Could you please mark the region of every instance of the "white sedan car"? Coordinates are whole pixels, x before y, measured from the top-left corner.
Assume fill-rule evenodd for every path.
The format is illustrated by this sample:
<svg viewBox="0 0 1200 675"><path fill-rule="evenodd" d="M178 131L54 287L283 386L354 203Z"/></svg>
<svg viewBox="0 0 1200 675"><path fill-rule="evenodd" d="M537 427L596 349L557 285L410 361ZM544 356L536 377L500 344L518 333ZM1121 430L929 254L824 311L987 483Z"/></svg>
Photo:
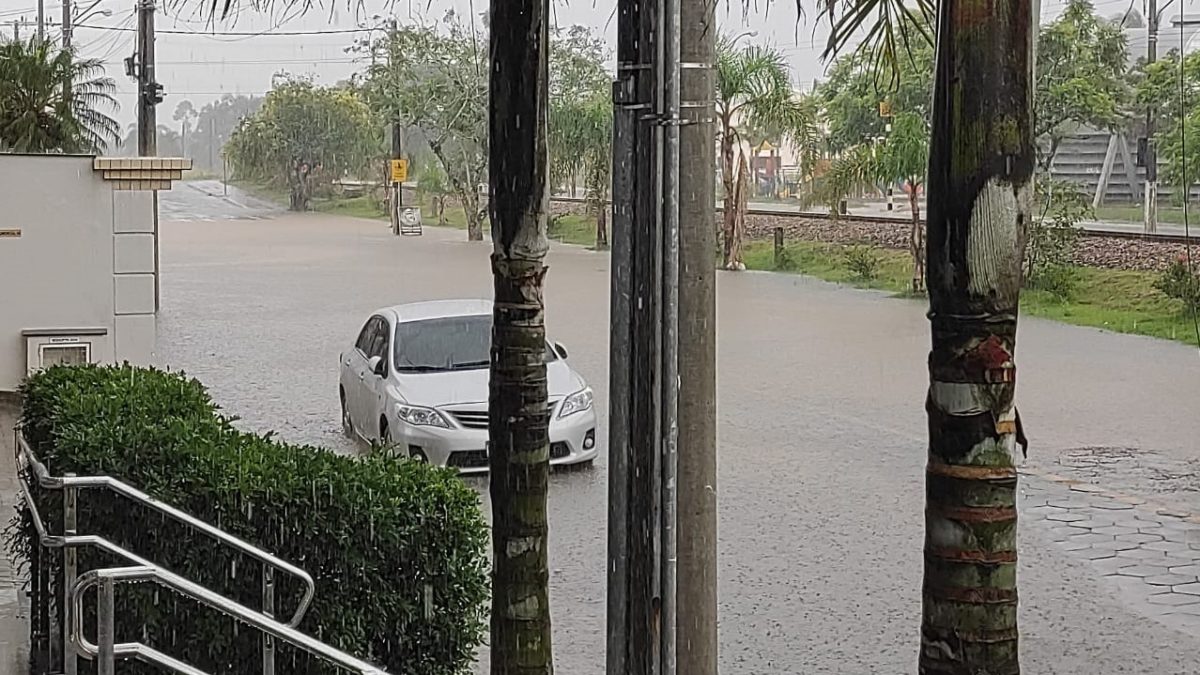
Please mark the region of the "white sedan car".
<svg viewBox="0 0 1200 675"><path fill-rule="evenodd" d="M439 465L455 467L464 472L487 471L488 409L492 303L484 300L450 300L401 305L376 311L365 323L354 345L340 356L339 388L343 426L347 434L392 447L400 454ZM553 465L591 463L597 455L596 420L590 387L566 362L566 350L560 345L547 343L545 355L548 379L550 460Z"/></svg>

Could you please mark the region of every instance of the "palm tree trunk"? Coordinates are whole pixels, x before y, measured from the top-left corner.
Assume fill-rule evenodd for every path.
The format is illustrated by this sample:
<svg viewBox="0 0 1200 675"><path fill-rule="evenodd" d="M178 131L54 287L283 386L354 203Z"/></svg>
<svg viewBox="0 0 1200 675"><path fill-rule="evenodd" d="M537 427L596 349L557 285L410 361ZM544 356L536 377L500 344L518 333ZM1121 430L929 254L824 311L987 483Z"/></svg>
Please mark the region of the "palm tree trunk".
<svg viewBox="0 0 1200 675"><path fill-rule="evenodd" d="M910 251L913 263L912 284L911 289L913 293L921 293L924 289L925 265L926 258L925 235L920 219L920 208L917 182L909 181L910 189L909 198L912 220L910 235Z"/></svg>
<svg viewBox="0 0 1200 675"><path fill-rule="evenodd" d="M1031 0L1014 0L982 13L970 3L940 2L929 174L927 281L933 335L927 404L929 432L922 638L918 671L923 675L1018 675L1017 582L1016 446L1025 443L1014 404L1015 374L1014 357L1024 232L1031 215L1035 154L1032 121L1033 32L1037 18Z"/></svg>
<svg viewBox="0 0 1200 675"><path fill-rule="evenodd" d="M723 261L727 267L731 257L734 236L733 235L736 224L736 198L733 132L730 119L723 119L721 140L723 199L723 223L722 230L723 252Z"/></svg>
<svg viewBox="0 0 1200 675"><path fill-rule="evenodd" d="M495 293L489 399L490 489L493 517L493 580L491 630L491 673L495 675L553 675L548 585L546 504L549 468L548 420L543 285L546 270L548 183L547 121L548 105L548 0L510 0L492 5L490 39L491 63L489 119L489 207L494 245L492 260Z"/></svg>
<svg viewBox="0 0 1200 675"><path fill-rule="evenodd" d="M745 267L742 257L742 250L745 214L747 207L749 188L749 172L746 155L739 153L739 159L732 211L732 224L727 232L726 257L725 264L726 270L743 271ZM727 211L727 223L729 213Z"/></svg>

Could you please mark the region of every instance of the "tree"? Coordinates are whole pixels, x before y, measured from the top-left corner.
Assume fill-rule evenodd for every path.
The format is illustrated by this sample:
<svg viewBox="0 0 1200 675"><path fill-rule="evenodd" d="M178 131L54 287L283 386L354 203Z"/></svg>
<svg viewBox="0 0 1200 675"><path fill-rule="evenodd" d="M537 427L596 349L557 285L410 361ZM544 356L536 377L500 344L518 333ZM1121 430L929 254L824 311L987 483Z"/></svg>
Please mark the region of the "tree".
<svg viewBox="0 0 1200 675"><path fill-rule="evenodd" d="M487 46L473 23L464 24L453 11L448 11L439 25L392 26L382 37L356 45L358 51L371 53L375 64L367 70L362 86L365 98L381 118L419 129L433 154L441 164L466 214L469 240L483 240L483 211L480 206L479 186L486 180L488 131L487 122L488 81L486 62Z"/></svg>
<svg viewBox="0 0 1200 675"><path fill-rule="evenodd" d="M1042 28L1038 37L1035 104L1035 131L1039 144L1039 161L1042 171L1048 171L1063 139L1083 126L1101 129L1116 129L1126 117L1131 94L1126 78L1128 56L1125 35L1119 26L1099 17L1088 0L1070 0L1058 19Z"/></svg>
<svg viewBox="0 0 1200 675"><path fill-rule="evenodd" d="M608 248L607 226L608 204L611 170L611 154L613 110L610 76L603 66L608 55L603 40L594 36L588 27L574 26L564 32L558 29L552 34L550 57L550 85L549 140L551 185L556 186L569 185L572 195L576 195L579 179L583 181L588 211L596 217L596 248Z"/></svg>
<svg viewBox="0 0 1200 675"><path fill-rule="evenodd" d="M1137 74L1136 99L1138 106L1152 109L1158 121L1156 140L1160 157L1166 164L1163 178L1183 194L1188 187L1200 180L1194 143L1182 143L1184 133L1190 135L1200 129L1200 113L1191 102L1200 100L1200 52L1189 53L1181 61L1178 50L1172 50L1152 64L1140 64Z"/></svg>
<svg viewBox="0 0 1200 675"><path fill-rule="evenodd" d="M495 675L550 675L553 671L549 598L547 501L549 455L543 283L546 272L548 181L548 104L549 0L510 0L491 5L489 127L491 144L489 152L490 216L494 243L492 262L495 290L489 399L490 487L493 516L493 585L491 631L491 672Z"/></svg>
<svg viewBox="0 0 1200 675"><path fill-rule="evenodd" d="M916 113L908 112L895 117L892 124L892 131L887 135L878 152L876 175L890 184L898 180L905 182L911 214L910 246L913 268L911 289L914 293L921 292L924 287L925 265L925 240L920 210L920 192L925 183L929 154L929 127L925 119Z"/></svg>
<svg viewBox="0 0 1200 675"><path fill-rule="evenodd" d="M180 122L180 152L178 156L188 156L187 143L189 132L192 127L192 123L199 115L190 100L183 100L176 107L173 117L174 121ZM160 149L160 154L164 154Z"/></svg>
<svg viewBox="0 0 1200 675"><path fill-rule="evenodd" d="M229 141L227 153L236 172L245 177L261 179L289 186L291 210L304 210L308 208L314 182L320 176L328 180L350 172L361 172L381 150L382 140L379 128L368 107L355 92L343 88L318 87L305 79L285 79L276 81L258 113L243 120Z"/></svg>
<svg viewBox="0 0 1200 675"><path fill-rule="evenodd" d="M940 2L928 186L928 288L933 341L929 360L930 386L926 401L929 435L926 489L923 609L919 671L927 675L1016 675L1020 672L1017 624L1017 575L1016 446L1026 444L1014 404L1015 376L1014 356L1025 228L1031 217L1035 158L1033 55L1035 4L1030 0L1013 0L980 15L975 4Z"/></svg>
<svg viewBox="0 0 1200 675"><path fill-rule="evenodd" d="M549 124L550 166L552 185L556 187L569 187L572 196L576 196L580 179L586 172L585 157L594 147L591 143L597 135L590 133L589 102L601 96L611 99L610 78L603 65L609 55L604 42L584 26L573 26L566 30L556 28L552 33L550 60L550 81L551 103Z"/></svg>
<svg viewBox="0 0 1200 675"><path fill-rule="evenodd" d="M887 102L893 115L913 112L925 120L929 119L932 91L933 51L931 47L923 43L913 44L910 51L900 56L894 76L874 69L874 64L865 55L853 53L840 57L833 63L826 81L817 88L817 95L820 100L828 127L828 141L831 151L839 153L864 142L884 135L887 118L881 115L880 102Z"/></svg>
<svg viewBox="0 0 1200 675"><path fill-rule="evenodd" d="M47 41L34 40L27 42L14 40L0 44L0 151L34 153L56 152L77 153L101 152L119 140L120 126L110 115L118 110L113 79L103 76L104 64L96 59L79 59L72 50L58 50ZM71 96L64 96L63 82L72 82Z"/></svg>
<svg viewBox="0 0 1200 675"><path fill-rule="evenodd" d="M724 261L726 269L744 269L741 247L748 176L746 163L741 146L743 139L740 130L745 124L760 128L770 126L781 129L799 148L808 148L816 145L817 128L811 106L804 105L792 89L784 56L776 49L754 45L738 48L734 40L723 37L718 41L716 63L716 102L724 195L723 233L724 237Z"/></svg>

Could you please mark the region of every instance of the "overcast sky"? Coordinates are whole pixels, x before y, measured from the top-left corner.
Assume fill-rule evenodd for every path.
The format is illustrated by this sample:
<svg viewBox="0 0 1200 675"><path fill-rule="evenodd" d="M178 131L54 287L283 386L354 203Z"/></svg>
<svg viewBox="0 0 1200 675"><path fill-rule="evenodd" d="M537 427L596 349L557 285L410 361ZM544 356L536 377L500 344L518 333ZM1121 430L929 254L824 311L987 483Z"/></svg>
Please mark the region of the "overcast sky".
<svg viewBox="0 0 1200 675"><path fill-rule="evenodd" d="M314 0L320 4L304 14L287 8L277 0L277 8L264 14L249 8L248 2L231 18L210 23L201 8L207 0L171 0L158 12L157 74L166 91L166 101L159 109L159 124L173 124L172 115L178 102L189 98L197 108L224 93L262 94L269 89L273 74L282 71L313 76L322 84L345 78L360 67L345 50L357 35L345 32L316 35L269 35L270 31L348 31L370 22L371 15L392 13L402 22L411 17L438 18L449 8L464 14L484 10L488 0L395 0L390 4L382 0ZM799 18L793 0L776 0L767 7L765 0L749 0L749 9L743 13L743 0L721 0L718 11L723 32L755 31L757 39L774 44L784 52L792 65L795 84L806 89L825 71L819 56L828 34L827 23L816 20L817 0L805 0L807 16ZM118 118L127 123L134 118L133 82L124 76L121 60L133 52L135 19L134 0L79 0L76 11L89 13L75 33L75 41L85 55L103 59L117 84L122 108ZM552 0L557 25L584 24L604 34L612 45L616 27L612 0ZM23 34L33 34L37 0L0 0L0 25L11 35L13 21L24 17L31 24L20 27ZM60 34L62 0L44 0L49 33L56 38ZM1097 0L1096 7L1103 16L1123 13L1131 0ZM1045 0L1041 11L1044 20L1058 14L1061 0ZM215 36L212 31L263 33L255 36ZM1177 12L1168 10L1163 29ZM1132 0L1139 10L1143 0Z"/></svg>

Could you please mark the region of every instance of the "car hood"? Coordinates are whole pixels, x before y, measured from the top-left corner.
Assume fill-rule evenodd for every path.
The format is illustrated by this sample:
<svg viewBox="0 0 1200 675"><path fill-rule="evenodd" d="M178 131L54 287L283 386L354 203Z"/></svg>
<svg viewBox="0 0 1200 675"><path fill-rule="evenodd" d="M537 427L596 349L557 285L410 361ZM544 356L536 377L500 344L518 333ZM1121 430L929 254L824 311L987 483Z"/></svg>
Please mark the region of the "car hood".
<svg viewBox="0 0 1200 675"><path fill-rule="evenodd" d="M396 373L397 389L403 400L413 405L438 406L469 404L486 404L489 393L489 368L470 370L423 373ZM562 360L547 363L548 392L550 399L559 399L583 389L586 385L583 379Z"/></svg>

